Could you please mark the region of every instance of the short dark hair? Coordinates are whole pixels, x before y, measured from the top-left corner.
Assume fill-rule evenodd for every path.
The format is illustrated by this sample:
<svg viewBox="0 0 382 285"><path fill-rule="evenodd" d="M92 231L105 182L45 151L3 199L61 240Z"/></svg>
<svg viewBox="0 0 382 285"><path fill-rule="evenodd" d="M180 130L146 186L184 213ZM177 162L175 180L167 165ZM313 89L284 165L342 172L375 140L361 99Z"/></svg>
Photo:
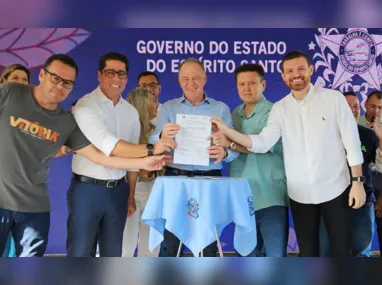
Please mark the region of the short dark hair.
<svg viewBox="0 0 382 285"><path fill-rule="evenodd" d="M58 61L75 69L76 73L76 78L78 74L78 67L75 61L69 56L65 54L54 54L47 59L44 65L43 69L47 69L54 61Z"/></svg>
<svg viewBox="0 0 382 285"><path fill-rule="evenodd" d="M141 77L148 76L154 76L158 82L159 83L160 83L159 79L156 73L155 73L151 71L145 71L141 72L138 76L137 83L137 85Z"/></svg>
<svg viewBox="0 0 382 285"><path fill-rule="evenodd" d="M234 72L235 76L235 81L237 81L237 75L243 72L257 72L260 77L261 81L265 80L264 79L265 72L263 67L261 65L253 63L247 63L249 64L244 64L237 67Z"/></svg>
<svg viewBox="0 0 382 285"><path fill-rule="evenodd" d="M299 51L291 51L286 54L282 60L281 64L281 68L283 72L284 70L284 63L287 61L298 58L303 57L307 62L309 67L310 65L311 67L312 63L310 58L305 52Z"/></svg>
<svg viewBox="0 0 382 285"><path fill-rule="evenodd" d="M129 69L129 62L126 56L120 53L114 52L110 52L105 54L104 54L100 57L99 61L99 65L98 70L101 71L106 67L106 61L109 60L114 60L119 61L125 63L126 69L126 73L128 73Z"/></svg>
<svg viewBox="0 0 382 285"><path fill-rule="evenodd" d="M370 93L369 94L366 101L366 102L370 101L368 100L372 98L370 97L376 96L380 101L382 98L382 92L377 90L376 90L374 91L373 91Z"/></svg>
<svg viewBox="0 0 382 285"><path fill-rule="evenodd" d="M345 97L350 96L354 96L358 98L357 94L353 91L346 91L348 92L344 92L343 94Z"/></svg>

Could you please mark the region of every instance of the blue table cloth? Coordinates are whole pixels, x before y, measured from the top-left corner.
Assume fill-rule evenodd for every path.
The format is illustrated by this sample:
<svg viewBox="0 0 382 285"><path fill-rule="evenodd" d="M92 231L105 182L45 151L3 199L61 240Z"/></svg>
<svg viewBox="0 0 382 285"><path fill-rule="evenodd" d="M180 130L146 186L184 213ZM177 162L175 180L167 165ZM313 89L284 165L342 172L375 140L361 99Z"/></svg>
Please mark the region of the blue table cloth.
<svg viewBox="0 0 382 285"><path fill-rule="evenodd" d="M196 256L207 246L216 240L215 225L220 236L224 228L231 222L235 223L234 240L234 248L243 256L250 254L254 249L257 243L255 215L252 193L247 178L212 177L161 176L156 179L141 220L150 226L149 248L152 252L163 240L164 229L173 233Z"/></svg>

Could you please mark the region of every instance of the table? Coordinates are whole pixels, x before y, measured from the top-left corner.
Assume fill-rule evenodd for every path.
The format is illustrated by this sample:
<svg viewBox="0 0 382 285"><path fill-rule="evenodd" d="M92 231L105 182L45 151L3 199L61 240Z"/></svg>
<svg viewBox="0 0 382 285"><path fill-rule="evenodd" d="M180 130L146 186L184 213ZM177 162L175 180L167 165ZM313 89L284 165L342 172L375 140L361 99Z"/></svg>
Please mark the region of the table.
<svg viewBox="0 0 382 285"><path fill-rule="evenodd" d="M157 177L142 216L142 221L150 226L149 250L154 250L163 240L164 230L166 229L178 237L181 242L189 248L195 257L207 246L217 240L226 226L232 222L235 224L234 239L234 248L243 256L250 254L254 249L257 243L255 215L252 194L248 181L244 178L212 177L163 176Z"/></svg>

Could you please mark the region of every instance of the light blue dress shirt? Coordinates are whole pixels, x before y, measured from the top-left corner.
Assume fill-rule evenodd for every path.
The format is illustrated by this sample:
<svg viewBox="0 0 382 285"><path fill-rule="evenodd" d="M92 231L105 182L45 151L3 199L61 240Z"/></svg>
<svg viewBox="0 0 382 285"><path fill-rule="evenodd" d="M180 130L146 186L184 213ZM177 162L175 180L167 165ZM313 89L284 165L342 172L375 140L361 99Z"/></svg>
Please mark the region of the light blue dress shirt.
<svg viewBox="0 0 382 285"><path fill-rule="evenodd" d="M174 99L168 101L162 105L158 117L158 121L155 129L150 138L150 143L157 143L163 128L166 123L176 123L176 114L197 115L201 115L222 118L227 125L232 128L232 116L229 107L224 103L210 98L205 95L205 99L197 106L193 106L184 96ZM222 169L222 163L215 164L215 159L210 159L209 166L189 165L169 163L167 165L174 168L191 171L198 170L205 171L215 169ZM224 162L230 162L238 157L239 153L231 150L227 150L228 155L224 160ZM171 155L173 155L172 151Z"/></svg>

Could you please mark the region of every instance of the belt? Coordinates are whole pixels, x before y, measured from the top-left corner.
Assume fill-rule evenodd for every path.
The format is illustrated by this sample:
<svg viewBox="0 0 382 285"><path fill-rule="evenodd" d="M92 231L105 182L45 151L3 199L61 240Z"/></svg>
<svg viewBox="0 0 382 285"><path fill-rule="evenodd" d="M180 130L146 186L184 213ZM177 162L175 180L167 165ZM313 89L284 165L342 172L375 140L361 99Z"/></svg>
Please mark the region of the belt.
<svg viewBox="0 0 382 285"><path fill-rule="evenodd" d="M119 186L124 179L125 178L122 178L118 180L102 180L96 179L89 177L81 175L76 175L78 174L73 173L72 179L76 180L81 182L94 184L107 187L108 188L115 188Z"/></svg>
<svg viewBox="0 0 382 285"><path fill-rule="evenodd" d="M185 175L190 177L195 176L221 176L222 174L220 169L208 170L204 171L198 170L193 171L178 169L179 168L174 168L167 166L166 169L166 174L169 173L171 173L177 175Z"/></svg>

